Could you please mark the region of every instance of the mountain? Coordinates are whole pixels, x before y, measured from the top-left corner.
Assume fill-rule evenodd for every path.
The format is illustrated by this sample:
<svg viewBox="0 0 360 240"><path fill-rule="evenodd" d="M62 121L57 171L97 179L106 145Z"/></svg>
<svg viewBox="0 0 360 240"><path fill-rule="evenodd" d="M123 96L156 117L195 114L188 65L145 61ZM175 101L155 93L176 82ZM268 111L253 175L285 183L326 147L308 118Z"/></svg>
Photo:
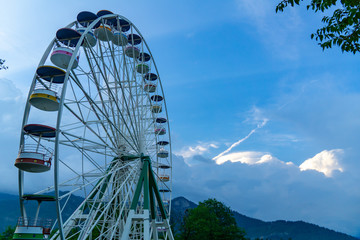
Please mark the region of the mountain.
<svg viewBox="0 0 360 240"><path fill-rule="evenodd" d="M357 238L319 226L301 221L286 221L282 220L267 222L253 218L248 217L233 210L233 214L238 226L245 230L247 239L255 239L282 240L280 239L286 240L290 239L295 240L359 240ZM183 197L179 197L172 200L171 224L173 225L175 233L179 229L182 217L184 216L186 210L194 208L198 205Z"/></svg>
<svg viewBox="0 0 360 240"><path fill-rule="evenodd" d="M289 239L296 240L360 240L354 237L312 224L301 221L285 221L281 220L269 222L262 221L257 219L248 217L233 210L233 215L237 223L237 225L245 230L248 238L253 239L260 238L258 239L278 240L282 239L285 240ZM20 215L18 196L2 193L0 193L0 233L5 230L7 226L15 226ZM176 233L181 225L182 219L187 209L192 209L198 206L194 202L190 201L183 197L178 197L173 199L171 205L171 223ZM56 218L56 214L54 210L54 202L43 202L40 212L41 217L54 219ZM76 208L82 202L83 198L76 196L71 196L69 200L71 203L69 209L66 210L66 216L69 216ZM37 203L33 201L26 201L26 209L30 209L28 213L29 216L34 216Z"/></svg>
<svg viewBox="0 0 360 240"><path fill-rule="evenodd" d="M188 209L192 209L198 206L194 203L190 201L183 197L176 197L178 198L173 199L171 203L172 203L172 214L174 211L179 212L184 212Z"/></svg>
<svg viewBox="0 0 360 240"><path fill-rule="evenodd" d="M18 219L20 216L19 202L19 198L17 195L13 195L4 193L0 193L0 234L9 226L16 226ZM42 202L40 210L40 217L44 219L49 219L56 220L55 202ZM77 196L71 195L71 197L67 200L69 204L64 213L65 219L69 217L75 210L83 200L83 198ZM27 216L34 217L36 212L37 206L38 205L37 201L25 201L25 208L27 212ZM48 193L48 195L54 195L54 193Z"/></svg>
<svg viewBox="0 0 360 240"><path fill-rule="evenodd" d="M251 218L238 213L233 211L234 216L239 227L243 228L246 232L248 237L252 239L258 238L263 239L275 240L279 239L306 240L358 240L357 238L350 236L346 234L334 231L314 224L308 223L301 221L287 221L281 220L266 222L256 219Z"/></svg>
<svg viewBox="0 0 360 240"><path fill-rule="evenodd" d="M0 219L0 231L1 233L5 230L7 226L15 226L17 222L18 217L20 216L18 196L2 193L0 193L0 214L1 212Z"/></svg>

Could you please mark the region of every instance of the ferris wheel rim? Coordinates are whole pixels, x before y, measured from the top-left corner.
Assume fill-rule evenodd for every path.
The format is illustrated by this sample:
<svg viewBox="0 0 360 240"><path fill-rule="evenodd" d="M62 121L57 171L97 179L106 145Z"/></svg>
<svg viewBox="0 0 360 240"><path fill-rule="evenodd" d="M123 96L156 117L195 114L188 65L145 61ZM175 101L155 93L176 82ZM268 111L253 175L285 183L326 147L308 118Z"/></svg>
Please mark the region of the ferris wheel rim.
<svg viewBox="0 0 360 240"><path fill-rule="evenodd" d="M168 119L168 113L166 104L166 100L162 84L158 70L153 56L147 43L144 38L140 32L133 23L126 18L120 15L116 14L110 15L105 15L99 18L88 26L77 44L69 65L66 71L65 79L61 95L64 96L66 91L70 76L71 71L71 67L75 59L81 48L81 42L85 39L85 34L91 30L96 24L106 18L111 17L116 17L121 18L127 20L130 24L136 31L141 37L150 55L156 72L159 79L158 84L160 85L161 93L164 98L163 100L163 104L165 111L166 119ZM63 113L64 103L65 99L61 98L59 107L58 116L56 122L56 131L54 159L54 186L58 215L59 228L62 228L61 224L63 223L61 214L60 210L60 206L59 185L58 179L59 169L59 142L61 130L61 125ZM26 104L23 121L22 128L23 128L28 119L30 107L29 99L36 80L36 73L35 73ZM56 40L56 36L50 43L41 60L38 67L43 66L46 59L49 55L52 48ZM19 170L19 193L23 194L24 187L23 184L24 179L23 174L25 173L21 170ZM168 120L167 122L167 127L168 131L167 134L169 137L169 147L170 155L169 153L170 165L172 166L171 141L170 130L170 125ZM77 22L76 20L65 27L72 28ZM24 134L22 131L21 136L20 145L24 144L23 136L24 138ZM170 181L170 189L172 189L172 181ZM21 202L20 206L23 210L22 204ZM172 167L170 175L172 176ZM171 205L171 196L170 198L170 207Z"/></svg>

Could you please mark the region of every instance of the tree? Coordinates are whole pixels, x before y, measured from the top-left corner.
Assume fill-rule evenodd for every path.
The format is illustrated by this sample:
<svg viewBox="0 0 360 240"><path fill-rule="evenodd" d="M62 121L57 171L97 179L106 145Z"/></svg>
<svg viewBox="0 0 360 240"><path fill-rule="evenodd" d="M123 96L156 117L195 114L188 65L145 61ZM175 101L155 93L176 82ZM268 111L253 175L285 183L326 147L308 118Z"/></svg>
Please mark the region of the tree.
<svg viewBox="0 0 360 240"><path fill-rule="evenodd" d="M0 70L3 69L7 69L8 67L4 65L5 61L6 60L0 59Z"/></svg>
<svg viewBox="0 0 360 240"><path fill-rule="evenodd" d="M0 235L0 239L3 240L11 240L13 239L13 235L15 231L15 227L8 226L5 231L1 234Z"/></svg>
<svg viewBox="0 0 360 240"><path fill-rule="evenodd" d="M339 46L343 52L351 52L353 53L360 52L360 46L359 42L360 34L360 0L312 0L307 6L307 10L311 9L315 12L324 12L334 8L332 16L325 16L321 19L325 26L317 30L316 33L311 34L311 38L316 40L323 50L330 48L335 45ZM283 12L285 8L289 5L293 7L300 4L303 0L282 0L276 7L276 12L280 11Z"/></svg>
<svg viewBox="0 0 360 240"><path fill-rule="evenodd" d="M209 199L200 203L197 207L193 209L188 209L186 214L184 217L182 225L180 229L179 239L184 240L201 240L205 239L212 240L245 240L245 232L238 228L235 220L229 207L220 202L215 199Z"/></svg>

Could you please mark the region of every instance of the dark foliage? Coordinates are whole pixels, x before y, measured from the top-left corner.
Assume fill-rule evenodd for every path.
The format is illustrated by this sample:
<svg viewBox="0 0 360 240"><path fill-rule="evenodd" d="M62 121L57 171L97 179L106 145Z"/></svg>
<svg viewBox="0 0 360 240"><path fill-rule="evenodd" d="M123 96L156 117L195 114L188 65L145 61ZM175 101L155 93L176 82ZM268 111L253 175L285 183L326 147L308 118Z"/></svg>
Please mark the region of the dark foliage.
<svg viewBox="0 0 360 240"><path fill-rule="evenodd" d="M307 6L308 11L310 9L315 12L327 12L333 9L332 15L323 17L322 20L325 26L317 30L316 33L311 34L311 38L316 40L323 50L329 48L331 48L335 45L339 46L342 51L355 53L360 51L359 37L360 37L360 0L312 0ZM282 0L276 7L276 12L281 11L281 12L288 6L300 5L303 0Z"/></svg>
<svg viewBox="0 0 360 240"><path fill-rule="evenodd" d="M12 240L14 232L15 232L15 227L8 226L5 231L1 234L0 235L0 240Z"/></svg>
<svg viewBox="0 0 360 240"><path fill-rule="evenodd" d="M6 60L0 59L0 70L3 69L7 69L8 67L4 65L5 61Z"/></svg>
<svg viewBox="0 0 360 240"><path fill-rule="evenodd" d="M245 233L241 229L237 227L236 222L229 207L225 206L223 203L219 202L215 199L209 199L200 203L196 208L188 210L185 215L178 235L178 239L187 240L198 240L202 239L217 240L240 240L247 239L244 237Z"/></svg>
<svg viewBox="0 0 360 240"><path fill-rule="evenodd" d="M286 240L290 239L295 240L347 240L357 240L357 238L322 227L301 221L284 221L282 220L267 222L248 217L233 210L232 214L236 221L238 227L245 230L247 239L258 240ZM187 209L193 209L197 207L197 205L183 197L179 197L172 200L171 223L174 228L174 233L179 236L179 232L181 227L181 223Z"/></svg>

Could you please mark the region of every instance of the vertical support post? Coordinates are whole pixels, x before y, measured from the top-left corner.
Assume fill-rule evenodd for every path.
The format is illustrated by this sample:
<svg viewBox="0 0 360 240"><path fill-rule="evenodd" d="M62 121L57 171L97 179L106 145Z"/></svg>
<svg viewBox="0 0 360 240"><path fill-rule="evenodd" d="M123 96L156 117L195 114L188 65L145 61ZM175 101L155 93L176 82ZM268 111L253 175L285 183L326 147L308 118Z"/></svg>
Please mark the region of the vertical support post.
<svg viewBox="0 0 360 240"><path fill-rule="evenodd" d="M145 159L143 166L143 171L144 175L143 176L144 186L143 190L144 192L144 209L150 210L149 209L149 169L149 162L146 160Z"/></svg>
<svg viewBox="0 0 360 240"><path fill-rule="evenodd" d="M152 171L150 173L150 181L152 185L153 191L156 197L157 202L160 209L160 210L162 217L164 220L167 219L167 215L165 209L160 195L158 189L155 179L155 178Z"/></svg>
<svg viewBox="0 0 360 240"><path fill-rule="evenodd" d="M42 136L42 134L40 134L37 145L36 150L37 153L40 145L40 143Z"/></svg>
<svg viewBox="0 0 360 240"><path fill-rule="evenodd" d="M140 233L144 240L149 240L151 239L158 240L158 234L156 220L157 212L156 203L160 210L162 219L163 221L162 225L166 230L166 239L174 240L174 238L170 226L166 211L163 204L152 169L151 164L151 159L147 156L142 156L141 159L143 164L139 179L135 191L131 204L129 213L125 223L124 230L122 234L121 240L128 240L130 232L133 221L135 222L142 221L142 230ZM143 214L137 214L136 210L138 205L140 195L143 191ZM150 224L152 229L152 232L150 230ZM150 236L151 232L153 236Z"/></svg>
<svg viewBox="0 0 360 240"><path fill-rule="evenodd" d="M22 216L24 220L24 222L27 217L26 210L24 206L24 201L22 197L24 193L23 188L24 190L24 173L23 171L19 169L18 172L19 189L19 198L20 206L21 216Z"/></svg>
<svg viewBox="0 0 360 240"><path fill-rule="evenodd" d="M152 219L151 225L153 230L152 234L153 233L152 237L154 240L158 240L158 233L156 224L156 220L154 219Z"/></svg>
<svg viewBox="0 0 360 240"><path fill-rule="evenodd" d="M128 240L129 238L130 229L131 229L132 220L135 214L135 211L132 209L130 209L127 219L125 224L123 234L122 232L121 240Z"/></svg>
<svg viewBox="0 0 360 240"><path fill-rule="evenodd" d="M148 209L144 209L144 216L145 214L144 223L144 240L150 240L150 225L149 218L150 214L149 216L149 211Z"/></svg>
<svg viewBox="0 0 360 240"><path fill-rule="evenodd" d="M42 201L38 200L38 205L35 217L35 223L33 224L37 225L37 222L40 209L41 202Z"/></svg>
<svg viewBox="0 0 360 240"><path fill-rule="evenodd" d="M151 183L151 181L149 181L150 192L149 196L150 194L150 204L151 216L152 220L155 220L156 215L155 212L155 205L154 198L153 187Z"/></svg>
<svg viewBox="0 0 360 240"><path fill-rule="evenodd" d="M145 159L144 162L143 166L144 174L143 178L144 182L144 186L143 190L144 194L144 218L144 240L149 240L150 238L150 226L149 219L150 221L149 206L149 171L151 171L151 169L149 169L149 160Z"/></svg>

